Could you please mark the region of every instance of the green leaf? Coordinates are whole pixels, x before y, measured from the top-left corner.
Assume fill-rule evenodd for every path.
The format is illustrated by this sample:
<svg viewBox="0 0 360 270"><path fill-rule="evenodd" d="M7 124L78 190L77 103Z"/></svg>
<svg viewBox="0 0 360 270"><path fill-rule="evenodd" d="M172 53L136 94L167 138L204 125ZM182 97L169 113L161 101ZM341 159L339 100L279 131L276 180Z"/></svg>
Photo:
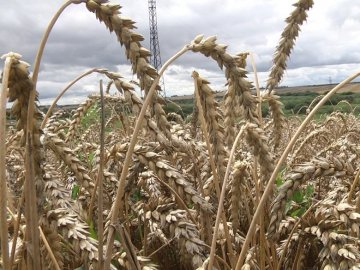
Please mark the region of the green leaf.
<svg viewBox="0 0 360 270"><path fill-rule="evenodd" d="M298 190L296 190L293 194L292 198L293 200L294 201L299 204L303 202L304 198L303 194Z"/></svg>
<svg viewBox="0 0 360 270"><path fill-rule="evenodd" d="M314 186L312 185L307 185L305 192L305 197L307 198L311 198L314 192Z"/></svg>
<svg viewBox="0 0 360 270"><path fill-rule="evenodd" d="M305 212L305 208L303 207L297 209L293 211L292 211L290 215L292 216L290 217L299 217Z"/></svg>
<svg viewBox="0 0 360 270"><path fill-rule="evenodd" d="M71 194L71 199L75 200L77 197L79 192L79 188L80 189L78 185L75 184L72 189Z"/></svg>
<svg viewBox="0 0 360 270"><path fill-rule="evenodd" d="M98 239L97 237L97 233L94 227L94 225L92 221L90 221L89 227L90 237L94 239Z"/></svg>
<svg viewBox="0 0 360 270"><path fill-rule="evenodd" d="M287 201L285 207L285 214L287 214L290 210L292 208L291 201Z"/></svg>
<svg viewBox="0 0 360 270"><path fill-rule="evenodd" d="M136 189L131 195L130 197L133 202L137 202L141 200L141 191L140 189Z"/></svg>
<svg viewBox="0 0 360 270"><path fill-rule="evenodd" d="M277 187L280 187L284 182L284 181L280 176L276 178L275 182Z"/></svg>
<svg viewBox="0 0 360 270"><path fill-rule="evenodd" d="M88 160L88 164L92 164L95 156L95 152L90 152L88 155L88 159L87 162Z"/></svg>

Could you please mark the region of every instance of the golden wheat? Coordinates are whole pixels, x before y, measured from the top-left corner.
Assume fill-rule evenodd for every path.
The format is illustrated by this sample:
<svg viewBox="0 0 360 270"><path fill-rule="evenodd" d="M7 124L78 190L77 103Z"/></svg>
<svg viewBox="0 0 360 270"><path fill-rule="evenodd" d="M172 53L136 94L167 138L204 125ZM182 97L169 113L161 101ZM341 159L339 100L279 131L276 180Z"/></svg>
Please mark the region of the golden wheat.
<svg viewBox="0 0 360 270"><path fill-rule="evenodd" d="M360 128L358 118L353 112L348 114L336 112L317 120L310 120L318 109L335 91L360 74L354 74L333 89L326 96L315 99L308 109L306 118L284 116L280 97L274 94L276 86L280 83L300 28L313 4L312 0L299 0L289 17L274 56L265 93L252 95L252 82L247 80L246 60L249 53L229 54L226 45L218 43L215 36L198 35L165 63L159 74L149 63L150 52L142 46L143 37L134 31L136 22L121 15L119 5L103 0L69 0L62 6L47 30L34 65L34 74L30 78L28 64L20 60L20 54L8 53L3 76L5 84L1 97L2 110L6 109L5 98L13 102L12 113L16 120L16 130L3 131L0 145L2 197L1 204L1 253L0 268L8 269L185 269L308 269L360 269L360 198L359 177L360 153L358 145ZM94 68L83 73L68 84L55 100L44 118L34 102L39 64L49 31L62 11L69 5L82 3L101 21L125 48L125 53L139 82L127 81L120 74L104 69ZM224 72L228 90L222 100L217 100L208 80L193 72L195 101L193 114L187 120L174 113L166 114L163 107L165 101L157 92L159 78L171 62L186 52L199 53L215 61ZM105 94L92 94L70 115L63 111L53 112L54 105L75 82L95 71L107 80ZM262 119L258 105L263 99L269 103L271 117ZM137 94L135 84L145 93L145 100ZM278 186L273 185L276 177Z"/></svg>

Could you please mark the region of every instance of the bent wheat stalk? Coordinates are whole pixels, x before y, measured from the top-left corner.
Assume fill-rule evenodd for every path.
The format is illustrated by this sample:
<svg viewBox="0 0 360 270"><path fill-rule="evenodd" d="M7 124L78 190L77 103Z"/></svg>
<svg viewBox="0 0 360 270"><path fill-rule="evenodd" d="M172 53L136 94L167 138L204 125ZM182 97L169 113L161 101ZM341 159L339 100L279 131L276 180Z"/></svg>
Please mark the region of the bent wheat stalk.
<svg viewBox="0 0 360 270"><path fill-rule="evenodd" d="M241 268L251 240L255 231L256 226L259 220L261 212L263 212L265 204L269 197L272 191L276 177L281 167L299 136L321 106L333 95L341 88L345 85L353 80L360 75L360 70L344 80L339 84L335 87L326 95L323 98L314 108L305 119L291 139L279 160L272 174L270 179L267 184L264 192L259 203L257 208L255 212L245 239L235 270L240 270Z"/></svg>
<svg viewBox="0 0 360 270"><path fill-rule="evenodd" d="M48 26L41 41L35 60L33 73L32 77L33 87L29 94L27 117L26 131L25 168L25 188L28 192L28 202L30 206L30 214L32 222L37 222L37 211L35 208L36 202L35 179L35 175L34 164L35 160L34 155L34 140L33 136L34 118L36 91L36 85L40 68L40 64L44 49L50 33L57 20L63 11L72 3L82 3L78 0L71 0L64 3L53 17ZM28 251L29 267L36 269L41 269L39 241L39 233L36 227L32 226L31 231L30 240L32 251L32 255Z"/></svg>
<svg viewBox="0 0 360 270"><path fill-rule="evenodd" d="M6 135L6 102L7 96L10 71L12 63L12 55L8 54L3 56L2 58L6 57L2 80L2 91L0 91L0 212L0 217L1 233L0 237L1 243L1 253L3 265L4 269L10 269L9 260L8 234L7 215L7 194L6 171L6 161L5 163L6 149L5 143Z"/></svg>

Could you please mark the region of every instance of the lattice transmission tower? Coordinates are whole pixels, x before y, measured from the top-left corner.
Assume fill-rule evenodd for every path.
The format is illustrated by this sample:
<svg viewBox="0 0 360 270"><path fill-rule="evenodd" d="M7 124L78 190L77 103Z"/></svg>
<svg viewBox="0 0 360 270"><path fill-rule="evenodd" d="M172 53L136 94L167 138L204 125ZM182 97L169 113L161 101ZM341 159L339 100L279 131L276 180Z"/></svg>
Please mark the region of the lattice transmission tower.
<svg viewBox="0 0 360 270"><path fill-rule="evenodd" d="M157 24L156 2L156 0L148 0L149 15L150 37L150 49L151 53L150 62L156 70L159 70L162 65L161 60L160 49L158 33ZM163 77L162 77L160 82L163 93L165 96L165 86Z"/></svg>

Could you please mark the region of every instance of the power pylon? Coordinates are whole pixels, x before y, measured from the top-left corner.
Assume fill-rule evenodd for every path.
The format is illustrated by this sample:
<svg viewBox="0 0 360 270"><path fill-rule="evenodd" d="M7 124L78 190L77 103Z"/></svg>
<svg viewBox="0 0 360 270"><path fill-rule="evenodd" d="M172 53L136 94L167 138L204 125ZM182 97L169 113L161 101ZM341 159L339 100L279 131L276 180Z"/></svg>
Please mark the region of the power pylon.
<svg viewBox="0 0 360 270"><path fill-rule="evenodd" d="M162 65L161 61L160 48L158 35L157 24L156 4L156 0L148 0L149 15L150 37L150 49L151 53L150 62L156 70L159 70ZM161 86L163 90L163 94L165 95L165 87L164 80L165 79L161 78Z"/></svg>

